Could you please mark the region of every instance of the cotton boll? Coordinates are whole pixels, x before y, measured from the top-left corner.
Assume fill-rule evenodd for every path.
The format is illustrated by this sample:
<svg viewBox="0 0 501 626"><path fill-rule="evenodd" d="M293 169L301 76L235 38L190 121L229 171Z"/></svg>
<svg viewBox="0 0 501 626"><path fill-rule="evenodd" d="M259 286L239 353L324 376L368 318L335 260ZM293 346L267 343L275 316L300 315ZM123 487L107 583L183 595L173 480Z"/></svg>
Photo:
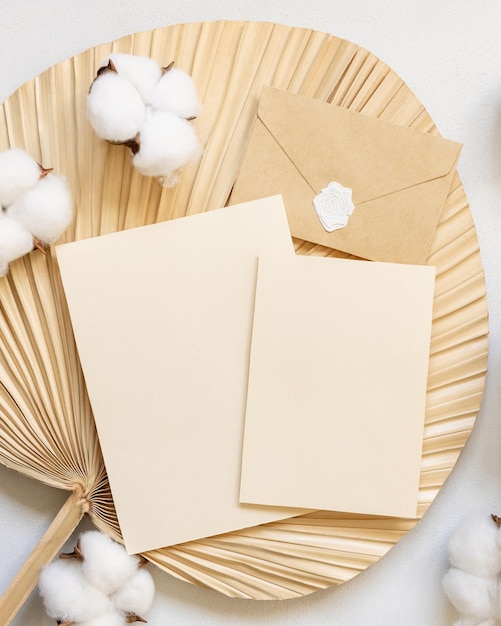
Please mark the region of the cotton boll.
<svg viewBox="0 0 501 626"><path fill-rule="evenodd" d="M92 127L99 137L112 142L125 142L135 137L145 116L145 105L137 89L127 80L117 73L112 71L105 71L94 80L87 98L87 114Z"/></svg>
<svg viewBox="0 0 501 626"><path fill-rule="evenodd" d="M475 512L464 519L451 535L448 546L449 557L451 564L455 567L478 576L489 578L501 574L501 550L498 540L500 529L488 514Z"/></svg>
<svg viewBox="0 0 501 626"><path fill-rule="evenodd" d="M202 108L196 92L196 88L192 79L189 75L180 69L176 68L172 68L163 74L156 87L152 100L152 105L155 109L166 111L187 119L194 118L200 115Z"/></svg>
<svg viewBox="0 0 501 626"><path fill-rule="evenodd" d="M496 617L497 607L497 578L482 578L453 567L447 571L442 581L443 588L446 595L451 603L457 610L460 614L478 619L491 619Z"/></svg>
<svg viewBox="0 0 501 626"><path fill-rule="evenodd" d="M132 577L137 570L140 561L139 557L128 555L122 546L100 531L88 531L81 535L79 541L79 549L83 559L82 570L87 579L95 586L107 594L111 594L124 585L128 579Z"/></svg>
<svg viewBox="0 0 501 626"><path fill-rule="evenodd" d="M40 179L34 187L20 196L7 210L7 215L23 223L35 238L47 244L55 242L69 225L73 216L73 204L71 195L65 179L55 175L50 174Z"/></svg>
<svg viewBox="0 0 501 626"><path fill-rule="evenodd" d="M33 237L30 231L20 222L7 216L4 212L0 212L0 276L6 275L8 268L8 264L13 261L29 253L33 248Z"/></svg>
<svg viewBox="0 0 501 626"><path fill-rule="evenodd" d="M14 148L0 152L0 205L7 207L21 194L26 191L35 186L41 176L42 170L39 164L25 150Z"/></svg>
<svg viewBox="0 0 501 626"><path fill-rule="evenodd" d="M152 604L155 592L155 588L152 576L146 569L141 568L117 591L112 595L111 600L116 608L126 614L133 614L144 617L144 616L150 608Z"/></svg>
<svg viewBox="0 0 501 626"><path fill-rule="evenodd" d="M187 121L167 112L151 111L141 128L139 143L141 147L133 159L133 164L144 176L167 176L188 162L198 157L202 151L193 126Z"/></svg>
<svg viewBox="0 0 501 626"><path fill-rule="evenodd" d="M48 615L58 620L80 622L93 619L113 609L110 602L106 595L100 590L89 583L83 574L81 563L70 559L59 559L48 565L42 570L39 582L39 589Z"/></svg>

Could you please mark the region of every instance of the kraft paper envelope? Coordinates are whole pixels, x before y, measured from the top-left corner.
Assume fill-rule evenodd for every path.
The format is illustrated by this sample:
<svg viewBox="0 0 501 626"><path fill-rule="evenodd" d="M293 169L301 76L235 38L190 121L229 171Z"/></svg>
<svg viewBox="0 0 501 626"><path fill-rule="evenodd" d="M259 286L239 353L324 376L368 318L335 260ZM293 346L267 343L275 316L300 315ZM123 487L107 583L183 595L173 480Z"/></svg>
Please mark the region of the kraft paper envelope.
<svg viewBox="0 0 501 626"><path fill-rule="evenodd" d="M128 552L135 553L292 516L299 511L239 505L239 487L248 366L258 254L268 250L294 254L284 207L279 196L264 200L58 246L57 253L73 326L119 521Z"/></svg>
<svg viewBox="0 0 501 626"><path fill-rule="evenodd" d="M428 253L439 216L449 190L461 148L460 144L303 96L265 87L262 92L257 115L230 201L236 203L278 193L283 195L292 236L372 260L424 264ZM313 200L332 181L352 190L352 197L355 207L346 227L329 232L322 225L314 209Z"/></svg>
<svg viewBox="0 0 501 626"><path fill-rule="evenodd" d="M252 343L241 480L241 502L247 502L389 516L415 517L421 461L434 280L434 267L315 257L262 255L259 264Z"/></svg>

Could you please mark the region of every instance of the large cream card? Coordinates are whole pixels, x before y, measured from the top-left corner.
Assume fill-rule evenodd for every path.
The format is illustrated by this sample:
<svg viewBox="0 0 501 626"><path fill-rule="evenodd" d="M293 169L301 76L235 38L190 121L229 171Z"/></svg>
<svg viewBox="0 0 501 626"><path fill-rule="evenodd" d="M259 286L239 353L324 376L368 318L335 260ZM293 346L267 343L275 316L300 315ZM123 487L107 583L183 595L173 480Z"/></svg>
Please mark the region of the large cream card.
<svg viewBox="0 0 501 626"><path fill-rule="evenodd" d="M56 252L118 517L127 549L131 554L295 515L297 511L239 504L239 484L249 356L258 254L275 250L292 257L293 249L284 207L280 196L59 246Z"/></svg>
<svg viewBox="0 0 501 626"><path fill-rule="evenodd" d="M422 444L435 270L431 267L314 257L265 255L260 257L252 344L241 483L241 502L247 502L390 516L412 517L416 515Z"/></svg>

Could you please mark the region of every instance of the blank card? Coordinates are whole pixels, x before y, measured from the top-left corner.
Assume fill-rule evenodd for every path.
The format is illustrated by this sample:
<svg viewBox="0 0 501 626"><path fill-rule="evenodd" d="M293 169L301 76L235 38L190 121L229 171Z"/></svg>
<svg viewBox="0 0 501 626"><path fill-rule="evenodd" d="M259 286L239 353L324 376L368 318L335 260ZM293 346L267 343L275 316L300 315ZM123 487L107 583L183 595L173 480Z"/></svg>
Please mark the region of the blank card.
<svg viewBox="0 0 501 626"><path fill-rule="evenodd" d="M299 513L295 511L239 504L239 483L250 346L258 254L275 250L292 257L293 249L281 197L276 197L59 246L57 253L75 335L119 521L127 550L134 553L247 527Z"/></svg>
<svg viewBox="0 0 501 626"><path fill-rule="evenodd" d="M435 269L431 267L314 257L264 255L260 256L253 331L241 482L241 502L415 518L421 462Z"/></svg>

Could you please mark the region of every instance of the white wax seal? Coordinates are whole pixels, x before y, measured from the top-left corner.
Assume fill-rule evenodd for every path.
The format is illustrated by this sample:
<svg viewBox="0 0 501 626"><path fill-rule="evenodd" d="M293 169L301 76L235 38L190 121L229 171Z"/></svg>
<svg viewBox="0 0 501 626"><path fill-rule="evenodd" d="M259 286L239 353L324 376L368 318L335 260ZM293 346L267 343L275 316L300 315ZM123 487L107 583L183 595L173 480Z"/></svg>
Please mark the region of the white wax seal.
<svg viewBox="0 0 501 626"><path fill-rule="evenodd" d="M313 199L315 210L320 221L325 230L329 232L343 228L347 225L348 221L354 210L354 205L352 201L352 189L343 186L336 182L330 182L326 188L322 189L320 193Z"/></svg>

